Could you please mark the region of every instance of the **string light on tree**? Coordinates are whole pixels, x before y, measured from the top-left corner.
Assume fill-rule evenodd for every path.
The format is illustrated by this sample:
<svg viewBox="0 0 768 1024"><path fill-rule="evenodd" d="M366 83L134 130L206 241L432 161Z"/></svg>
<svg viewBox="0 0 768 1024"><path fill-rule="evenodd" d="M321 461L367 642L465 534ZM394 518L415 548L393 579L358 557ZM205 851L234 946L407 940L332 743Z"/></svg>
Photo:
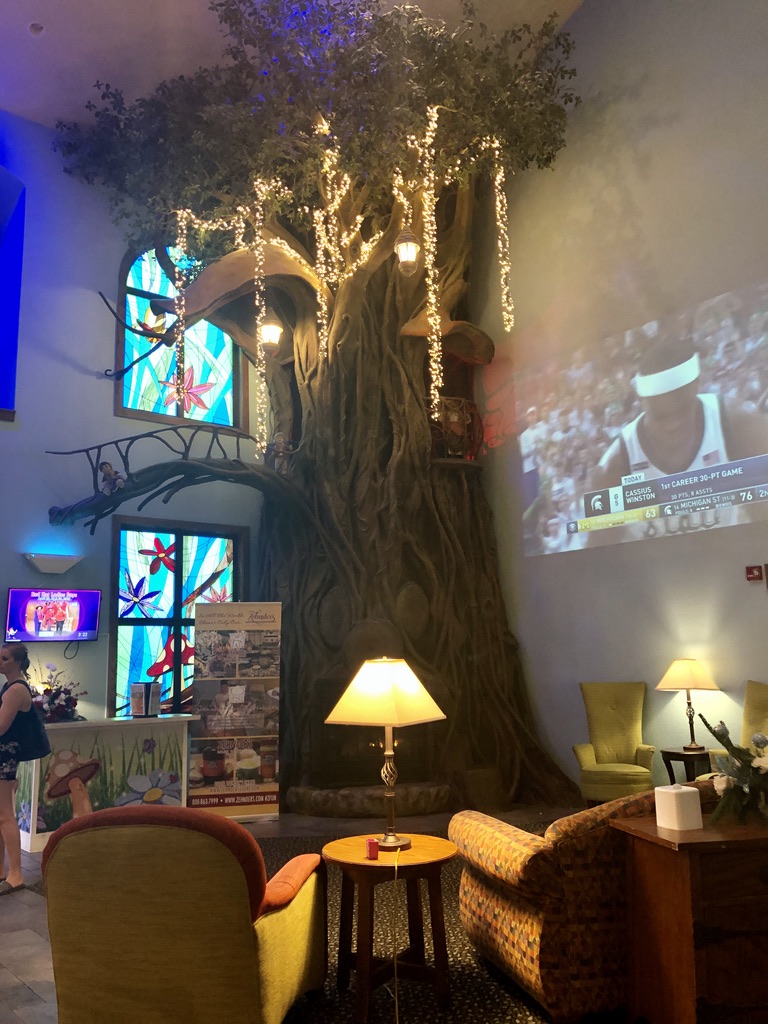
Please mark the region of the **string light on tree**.
<svg viewBox="0 0 768 1024"><path fill-rule="evenodd" d="M185 298L186 277L181 268L181 262L188 250L188 236L190 224L199 231L227 231L233 234L234 249L247 249L245 238L246 223L250 222L254 229L251 248L254 258L254 299L256 306L257 334L265 309L263 222L264 197L270 186L257 180L254 187L258 201L249 208L238 206L235 216L207 219L198 217L189 209L177 210L177 248L183 255L175 265L176 293L174 303L176 318L175 328L176 368L174 387L176 402L186 404L186 377L184 364ZM263 350L257 345L254 426L256 442L262 454L266 451L268 424L268 397L265 379L266 369Z"/></svg>
<svg viewBox="0 0 768 1024"><path fill-rule="evenodd" d="M505 172L500 158L501 148L499 139L484 139L483 148L493 150L493 178L495 205L495 216L497 228L497 248L499 268L503 324L506 331L511 331L514 326L514 305L510 290L511 267L508 225L508 210L505 186Z"/></svg>

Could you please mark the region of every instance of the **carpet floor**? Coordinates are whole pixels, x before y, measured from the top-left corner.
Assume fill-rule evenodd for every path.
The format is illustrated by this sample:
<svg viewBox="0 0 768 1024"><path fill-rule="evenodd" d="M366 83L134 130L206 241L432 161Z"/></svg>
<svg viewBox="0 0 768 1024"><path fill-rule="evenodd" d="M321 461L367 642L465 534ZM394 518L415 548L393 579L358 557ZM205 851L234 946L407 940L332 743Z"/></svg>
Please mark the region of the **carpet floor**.
<svg viewBox="0 0 768 1024"><path fill-rule="evenodd" d="M549 1024L550 1018L532 999L497 969L479 958L466 937L459 919L458 897L461 866L458 858L444 867L442 878L450 977L451 1003L445 1010L437 1006L431 986L407 980L398 981L396 1001L393 982L378 987L372 994L368 1024L500 1024ZM344 992L337 992L336 980L341 874L336 865L329 865L328 878L329 938L329 971L324 993L300 998L286 1018L284 1024L352 1024L354 1005L354 971L350 988ZM407 918L404 882L377 885L374 930L374 952L376 956L391 958L393 954L393 928L397 934L398 950L407 945ZM281 838L259 840L269 876L290 857L299 853L318 852L334 837ZM585 1024L623 1024L623 1016L602 1014L583 1018ZM428 963L431 957L430 931L428 923L425 929ZM427 907L426 889L422 881L422 902ZM541 823L535 823L528 830L541 831Z"/></svg>
<svg viewBox="0 0 768 1024"><path fill-rule="evenodd" d="M451 1001L446 1010L437 1006L431 986L399 979L396 994L392 981L372 992L368 1024L543 1024L550 1024L549 1016L505 975L479 957L467 939L459 919L458 898L461 865L458 859L445 866L442 877L446 934L449 962ZM323 993L300 998L285 1019L284 1024L353 1024L354 998L354 971L350 988L344 992L337 991L336 982L341 875L336 865L329 865L328 876L329 959L327 980ZM377 885L374 932L374 954L391 959L394 951L393 930L399 950L407 944L407 918L404 882ZM336 836L325 837L258 837L269 878L290 858L301 853L318 852ZM583 1024L624 1024L624 1015L596 1014L583 1018ZM537 821L517 826L532 832L542 832L547 824ZM425 928L428 963L431 957L431 936L428 923ZM44 896L44 884L28 887ZM422 881L422 902L427 907L426 890Z"/></svg>

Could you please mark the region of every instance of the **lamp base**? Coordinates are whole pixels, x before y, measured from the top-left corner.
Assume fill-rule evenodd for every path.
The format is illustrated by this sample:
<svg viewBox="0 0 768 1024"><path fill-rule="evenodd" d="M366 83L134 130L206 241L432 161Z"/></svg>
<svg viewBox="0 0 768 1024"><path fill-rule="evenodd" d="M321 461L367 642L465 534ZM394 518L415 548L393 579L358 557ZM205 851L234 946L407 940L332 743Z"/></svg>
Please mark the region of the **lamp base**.
<svg viewBox="0 0 768 1024"><path fill-rule="evenodd" d="M385 852L409 849L411 846L411 840L407 837L402 837L395 834L388 833L378 839L380 852Z"/></svg>
<svg viewBox="0 0 768 1024"><path fill-rule="evenodd" d="M705 747L697 743L688 743L690 744L684 745L683 749L685 752L696 753L703 753L706 749Z"/></svg>

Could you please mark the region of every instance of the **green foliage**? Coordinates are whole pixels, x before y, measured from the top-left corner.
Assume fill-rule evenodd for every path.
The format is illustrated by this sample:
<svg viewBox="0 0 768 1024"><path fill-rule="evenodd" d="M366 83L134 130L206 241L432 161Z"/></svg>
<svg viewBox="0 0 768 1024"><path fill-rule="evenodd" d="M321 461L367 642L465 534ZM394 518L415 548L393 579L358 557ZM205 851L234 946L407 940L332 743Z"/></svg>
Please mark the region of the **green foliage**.
<svg viewBox="0 0 768 1024"><path fill-rule="evenodd" d="M150 96L128 104L119 88L99 84L100 102L86 105L94 116L91 124L60 123L58 146L71 173L108 189L116 218L133 241L143 246L170 232L175 208L188 207L201 217L225 216L251 198L254 177L277 178L292 194L290 205L275 198L274 207L296 227L308 227L305 208L324 204L320 172L326 147L337 147L340 167L358 188L365 188L368 208L390 209L392 171L410 169L409 135L423 136L428 106L440 106L440 121L434 147L438 179L463 160L462 177L488 172L490 159L480 141L493 135L501 142L501 157L507 170L549 165L563 144L567 107L578 101L570 85L575 72L566 64L572 47L568 35L556 33L553 18L536 32L526 25L496 37L475 20L472 2L464 0L462 22L454 32L411 5L384 12L381 0L211 0L227 40L219 65L161 83ZM323 117L329 126L327 135L314 130Z"/></svg>

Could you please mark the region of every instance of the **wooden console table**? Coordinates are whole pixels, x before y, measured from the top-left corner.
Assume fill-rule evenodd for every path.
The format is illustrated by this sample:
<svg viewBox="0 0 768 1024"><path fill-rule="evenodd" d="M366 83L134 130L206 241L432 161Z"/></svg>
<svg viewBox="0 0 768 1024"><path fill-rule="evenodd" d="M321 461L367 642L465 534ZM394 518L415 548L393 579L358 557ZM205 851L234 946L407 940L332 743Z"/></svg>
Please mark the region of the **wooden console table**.
<svg viewBox="0 0 768 1024"><path fill-rule="evenodd" d="M768 826L723 824L685 831L658 828L654 817L611 820L611 825L629 836L628 871L630 1006L629 1024L764 1024L768 1019L768 973L765 968L765 951L768 940Z"/></svg>

